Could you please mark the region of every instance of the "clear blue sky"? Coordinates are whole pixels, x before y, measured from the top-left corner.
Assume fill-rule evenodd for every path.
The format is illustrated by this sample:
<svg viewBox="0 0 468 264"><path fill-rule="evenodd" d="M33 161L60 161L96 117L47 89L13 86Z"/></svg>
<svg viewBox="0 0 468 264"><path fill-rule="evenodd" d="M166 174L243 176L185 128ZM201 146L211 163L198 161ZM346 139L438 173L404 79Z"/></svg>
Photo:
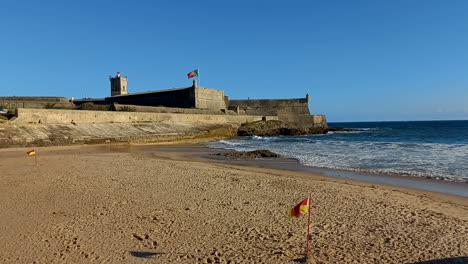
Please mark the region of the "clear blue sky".
<svg viewBox="0 0 468 264"><path fill-rule="evenodd" d="M28 96L105 97L110 95L108 76L118 71L129 77L129 92L135 92L188 86L192 84L185 74L199 66L202 86L224 90L230 98L299 98L311 93L310 108L312 112L326 114L330 121L468 119L468 1L462 0L386 0L261 1L245 0L237 1L203 0L195 1L89 1L45 0L37 1L3 0L0 9L0 71L2 75L0 86L0 96Z"/></svg>

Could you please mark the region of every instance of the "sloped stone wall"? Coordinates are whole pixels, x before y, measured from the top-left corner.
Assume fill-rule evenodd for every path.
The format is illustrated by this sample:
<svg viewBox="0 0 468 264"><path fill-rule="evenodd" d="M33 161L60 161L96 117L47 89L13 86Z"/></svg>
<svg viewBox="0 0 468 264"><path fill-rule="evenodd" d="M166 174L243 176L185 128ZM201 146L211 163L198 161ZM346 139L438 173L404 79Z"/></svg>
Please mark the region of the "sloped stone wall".
<svg viewBox="0 0 468 264"><path fill-rule="evenodd" d="M131 123L109 124L39 124L17 125L4 125L0 124L0 148L15 147L26 147L72 145L77 144L93 144L119 142L138 143L147 143L185 141L189 141L212 140L236 136L237 128L236 124L216 123L187 123L160 122L156 123Z"/></svg>

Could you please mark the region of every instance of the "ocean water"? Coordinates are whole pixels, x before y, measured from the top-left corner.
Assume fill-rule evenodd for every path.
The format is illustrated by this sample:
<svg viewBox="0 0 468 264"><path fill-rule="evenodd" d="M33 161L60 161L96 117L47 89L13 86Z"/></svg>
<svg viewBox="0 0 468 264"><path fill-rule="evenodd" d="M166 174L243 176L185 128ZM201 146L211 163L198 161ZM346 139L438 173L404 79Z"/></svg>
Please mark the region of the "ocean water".
<svg viewBox="0 0 468 264"><path fill-rule="evenodd" d="M293 136L265 137L240 137L231 139L208 142L205 144L212 148L221 148L239 151L248 151L258 149L266 149L298 160L301 164L312 167L361 172L420 177L448 181L468 183L468 121L407 121L405 122L365 122L329 123L329 126L339 126L356 129L352 132L333 132L323 135Z"/></svg>

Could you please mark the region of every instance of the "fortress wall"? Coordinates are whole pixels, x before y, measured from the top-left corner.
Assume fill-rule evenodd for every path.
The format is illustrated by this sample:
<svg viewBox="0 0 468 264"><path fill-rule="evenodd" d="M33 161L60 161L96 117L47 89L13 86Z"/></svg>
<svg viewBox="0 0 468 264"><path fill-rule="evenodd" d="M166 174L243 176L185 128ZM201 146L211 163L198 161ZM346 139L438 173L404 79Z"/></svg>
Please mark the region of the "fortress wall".
<svg viewBox="0 0 468 264"><path fill-rule="evenodd" d="M296 99L255 99L229 100L229 104L228 109L251 115L276 115L281 120L294 123L299 126L304 127L328 127L325 115L311 115L309 110L307 98L300 98Z"/></svg>
<svg viewBox="0 0 468 264"><path fill-rule="evenodd" d="M195 99L193 90L192 86L187 88L166 90L150 92L127 94L128 95L114 96L105 98L107 104L112 104L110 103L128 104L148 106L165 106L170 107L191 108L195 107Z"/></svg>
<svg viewBox="0 0 468 264"><path fill-rule="evenodd" d="M224 91L208 88L198 86L196 87L195 88L195 108L204 109L213 109L218 110L227 108L224 95Z"/></svg>
<svg viewBox="0 0 468 264"><path fill-rule="evenodd" d="M124 112L100 111L74 110L46 109L26 109L18 108L16 114L17 118L11 123L20 125L37 123L48 124L70 124L70 123L83 124L125 123L158 122L171 122L192 123L196 122L239 123L251 122L261 120L263 116L259 115L218 115L196 114L161 113ZM277 116L268 116L266 120L278 120Z"/></svg>
<svg viewBox="0 0 468 264"><path fill-rule="evenodd" d="M308 104L308 100L305 98L301 98L299 99L274 99L232 100L229 101L229 109L233 109L239 106L239 111L246 114L251 115L275 115L279 116L280 120L297 123L301 123L302 118L299 118L299 116L304 115L310 115Z"/></svg>
<svg viewBox="0 0 468 264"><path fill-rule="evenodd" d="M4 108L12 110L16 108L43 108L47 104L54 104L57 106L68 108L73 108L74 104L70 102L68 98L62 97L58 97L24 96L15 96L13 97L0 97L0 106L3 106Z"/></svg>
<svg viewBox="0 0 468 264"><path fill-rule="evenodd" d="M301 98L297 99L255 99L229 100L229 106L239 106L240 111L244 110L246 114L267 115L288 115L289 113L298 114L310 114L308 106L308 102L306 98Z"/></svg>
<svg viewBox="0 0 468 264"><path fill-rule="evenodd" d="M159 106L159 107L150 106L128 105L114 103L116 104L114 104L116 111L122 111L121 108L131 108L135 110L135 112L147 112L168 113L172 113L195 114L213 114L217 115L234 114L238 114L233 111L223 111L220 109L215 110L209 109L186 108L179 108L163 107Z"/></svg>

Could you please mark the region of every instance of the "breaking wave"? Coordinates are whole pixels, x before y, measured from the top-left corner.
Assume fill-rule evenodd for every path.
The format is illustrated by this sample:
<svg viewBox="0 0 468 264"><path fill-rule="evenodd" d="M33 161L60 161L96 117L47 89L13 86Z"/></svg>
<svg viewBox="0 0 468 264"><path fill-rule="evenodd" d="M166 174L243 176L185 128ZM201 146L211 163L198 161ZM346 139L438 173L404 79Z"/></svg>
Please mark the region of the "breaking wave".
<svg viewBox="0 0 468 264"><path fill-rule="evenodd" d="M226 140L215 141L206 143L209 147L231 149L238 151L248 151L258 149L266 149L299 160L303 165L323 168L383 174L393 174L468 183L468 121L451 121L459 123L452 124L445 121L425 122L361 123L364 127L356 127L355 131L360 133L333 133L322 135L283 137L242 137ZM359 123L350 123L342 126L351 127ZM466 131L461 133L456 133L451 130Z"/></svg>

